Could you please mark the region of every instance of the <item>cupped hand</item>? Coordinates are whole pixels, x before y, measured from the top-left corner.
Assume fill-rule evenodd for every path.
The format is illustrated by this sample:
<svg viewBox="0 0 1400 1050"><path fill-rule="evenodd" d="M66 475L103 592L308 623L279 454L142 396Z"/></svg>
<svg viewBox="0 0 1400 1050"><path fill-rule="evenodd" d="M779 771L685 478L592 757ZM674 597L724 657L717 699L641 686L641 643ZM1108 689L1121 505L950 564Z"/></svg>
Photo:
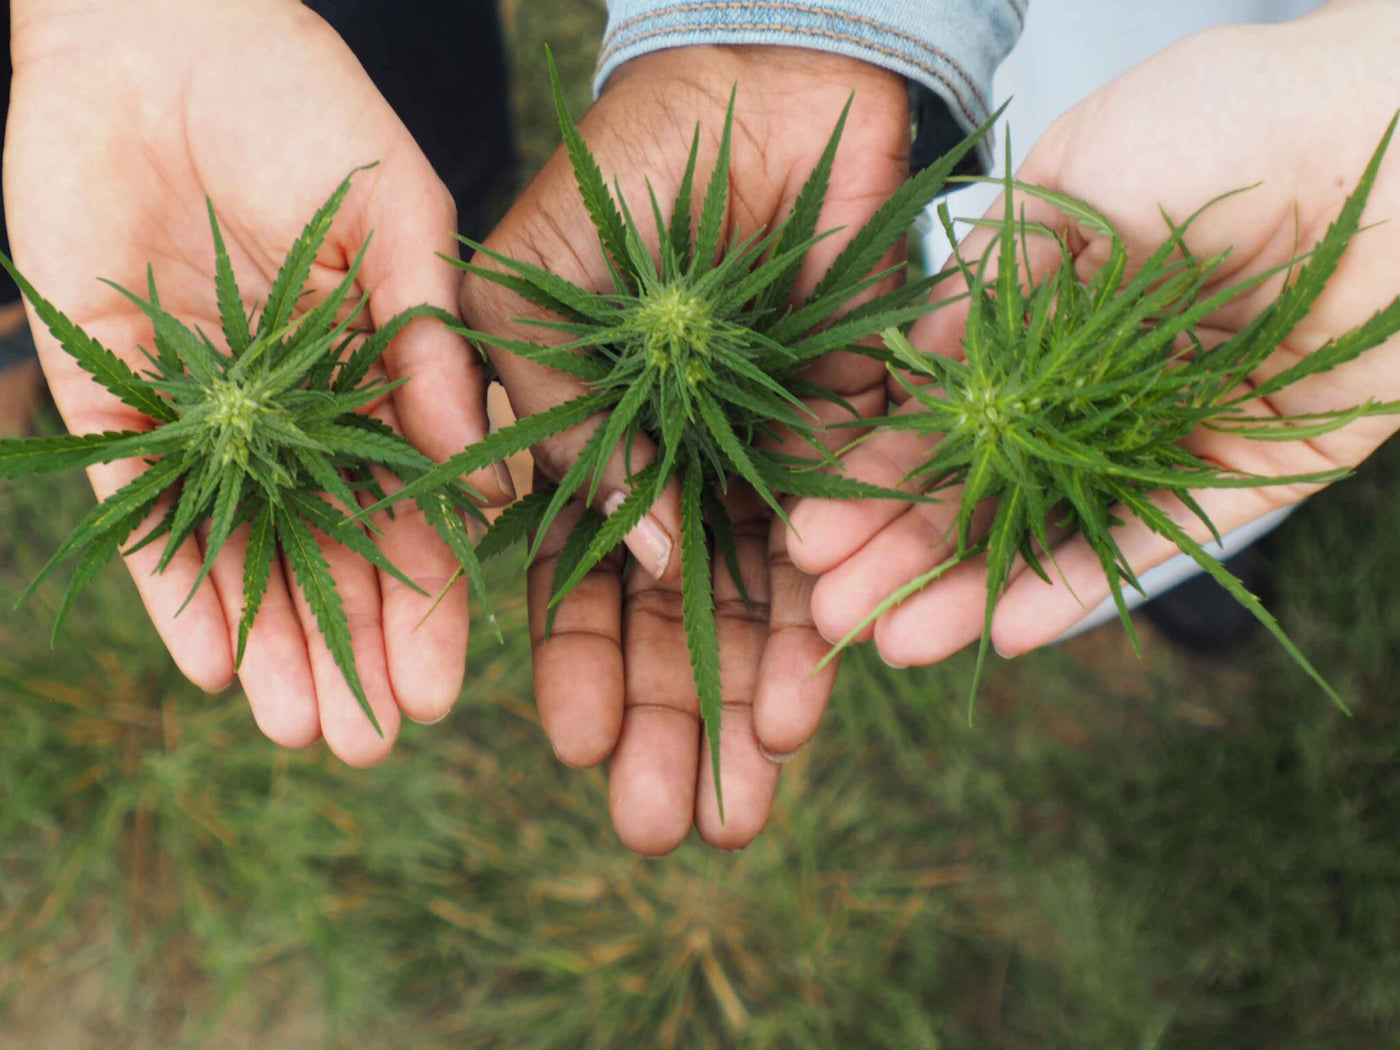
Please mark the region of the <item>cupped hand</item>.
<svg viewBox="0 0 1400 1050"><path fill-rule="evenodd" d="M791 566L783 535L760 500L734 486L727 498L736 533L740 571L754 607L747 607L720 559L713 567L724 699L721 752L725 820L721 823L682 624L679 576L679 503L673 485L626 540L636 563L626 575L621 553L601 564L561 602L551 635L544 637L553 568L578 511L562 515L546 537L529 577L535 686L542 723L560 759L573 766L592 766L610 757L610 809L623 843L643 854L672 850L695 825L709 843L732 849L750 842L767 820L782 758L808 739L828 699L836 668L808 680L826 647L809 618L810 579ZM731 90L737 84L725 238L741 239L786 217L853 91L854 100L818 229L844 228L811 251L793 294L806 297L842 247L907 176L908 112L904 79L858 61L812 52L782 48L696 47L662 51L632 61L618 71L580 126L609 183L613 178L646 229L648 178L664 208L677 196L697 122L700 129L699 178L706 178L715 160ZM611 288L608 268L562 150L552 159L487 242L494 250L543 266L592 291ZM500 336L538 340L541 329L512 323L538 311L488 280L467 278L462 311L475 328ZM575 380L504 353L494 357L517 414L527 415L581 393ZM811 377L870 415L884 410L884 368L856 354L833 354L817 363ZM557 480L597 423L595 419L534 450L543 475ZM620 448L598 489L597 508L606 513L627 489ZM638 441L628 466L639 471L654 450Z"/></svg>
<svg viewBox="0 0 1400 1050"><path fill-rule="evenodd" d="M308 307L338 283L373 230L361 275L370 327L421 301L456 311L458 274L434 252L454 252L455 205L425 158L341 39L320 18L292 0L150 0L98 6L63 0L15 0L12 6L15 73L4 160L6 209L17 263L43 294L133 367L144 367L138 345L152 346L145 316L97 277L142 291L149 261L165 308L214 335L220 330L213 286L214 254L204 199L214 203L248 309L265 297L282 259L310 217L352 168L377 161L378 167L357 175L313 270ZM356 664L385 736L377 736L340 675L298 587L277 564L239 673L258 725L276 743L301 747L323 735L332 751L353 765L371 765L391 748L401 715L429 722L445 715L461 689L468 624L462 585L415 634L430 601L327 540L323 541L351 626ZM162 574L153 575L159 544L127 559L143 601L181 671L205 690L223 689L233 678L246 528L229 542L189 607L175 616L204 558L196 540L188 541ZM420 320L400 335L383 360L392 377L413 377L375 411L431 457L443 459L483 436L485 416L480 365L467 345L434 322ZM150 425L91 381L36 323L41 360L64 421L75 434ZM378 539L386 556L432 595L454 572L455 560L420 516L400 512ZM105 497L142 468L129 461L92 469L97 496ZM509 499L508 485L494 473L468 479L490 500Z"/></svg>
<svg viewBox="0 0 1400 1050"><path fill-rule="evenodd" d="M1400 76L1392 59L1400 39L1400 15L1391 4L1361 2L1331 4L1313 16L1284 26L1221 28L1187 39L1115 81L1063 116L1039 141L1017 177L1086 201L1112 221L1139 262L1169 236L1158 206L1178 222L1226 191L1260 184L1209 209L1191 228L1186 243L1202 257L1234 247L1215 284L1232 285L1280 265L1317 242L1354 187L1400 99ZM951 555L956 499L936 506L805 501L793 511L792 558L801 569L822 576L813 593L814 621L827 638L843 638L898 588ZM1363 321L1400 294L1400 224L1391 221L1359 233L1312 311L1251 378L1256 384ZM1110 594L1098 557L1082 538L1069 538L1052 552L1063 577L1051 570L1051 584L1018 567L995 611L991 641L1003 655L1015 656L1056 639ZM868 631L888 663L905 666L939 661L981 636L986 598L986 565L980 558L961 565L879 618ZM1257 474L1302 474L1355 466L1396 431L1396 416L1375 416L1309 441L1256 441L1202 429L1188 439L1195 454L1228 469ZM1288 416L1400 398L1400 341L1393 339L1346 366L1307 379L1256 402L1261 413ZM847 470L862 480L891 485L927 458L929 443L908 431L883 431L848 456ZM1214 489L1194 494L1223 533L1315 492L1315 487L1288 485L1267 488ZM1107 259L1108 239L1023 194L1027 220L1050 224L1071 248L1077 272L1086 279ZM1209 345L1237 332L1279 293L1281 274L1210 317L1198 334ZM1177 548L1121 511L1115 537L1137 573L1168 559ZM920 321L912 340L927 352L957 355L962 321L954 305ZM1389 156L1381 169L1361 223L1400 219L1400 157ZM1177 501L1163 501L1164 508L1200 542L1208 538L1203 525ZM979 229L964 244L964 257L979 258L992 235ZM1046 252L1046 266L1058 261L1058 249Z"/></svg>

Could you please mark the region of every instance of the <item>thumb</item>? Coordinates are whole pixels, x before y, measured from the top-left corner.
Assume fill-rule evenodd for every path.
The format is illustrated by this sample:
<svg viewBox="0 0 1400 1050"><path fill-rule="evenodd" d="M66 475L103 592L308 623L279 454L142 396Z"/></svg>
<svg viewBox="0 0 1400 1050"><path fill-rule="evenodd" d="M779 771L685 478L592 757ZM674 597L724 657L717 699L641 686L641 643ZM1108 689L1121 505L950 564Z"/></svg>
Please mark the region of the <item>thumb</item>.
<svg viewBox="0 0 1400 1050"><path fill-rule="evenodd" d="M363 281L370 291L369 314L377 329L399 313L425 303L458 316L459 271L437 253L456 258L456 206L450 194L420 154L408 172L388 168L375 182L361 217L363 237L375 231L364 260ZM411 322L391 343L382 360L390 379L410 378L393 393L394 407L406 438L428 457L440 463L481 440L488 432L485 373L481 360L468 341L431 317ZM511 502L516 494L504 463L473 472L466 480L492 506Z"/></svg>

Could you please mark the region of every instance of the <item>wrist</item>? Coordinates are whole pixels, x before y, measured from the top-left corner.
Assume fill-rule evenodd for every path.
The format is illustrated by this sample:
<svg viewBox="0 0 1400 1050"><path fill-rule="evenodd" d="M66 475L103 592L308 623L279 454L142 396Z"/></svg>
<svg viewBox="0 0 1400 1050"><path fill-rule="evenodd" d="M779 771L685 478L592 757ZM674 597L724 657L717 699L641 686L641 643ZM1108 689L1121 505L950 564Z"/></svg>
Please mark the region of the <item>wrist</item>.
<svg viewBox="0 0 1400 1050"><path fill-rule="evenodd" d="M1014 43L1024 23L1025 0L807 0L802 3L768 0L739 3L696 3L689 0L608 0L609 23L600 51L594 89L600 92L616 72L639 57L663 51L673 56L695 46L748 45L862 60L865 65L889 71L939 97L944 107L933 107L958 138L989 119L992 73ZM990 164L990 147L984 142L977 149L982 166ZM791 110L800 121L802 108Z"/></svg>
<svg viewBox="0 0 1400 1050"><path fill-rule="evenodd" d="M907 82L900 74L855 58L812 49L757 45L693 45L640 55L615 69L602 94L629 94L663 100L667 106L685 106L684 99L691 96L723 108L736 85L739 110L800 114L815 119L834 119L853 94L862 120L908 125Z"/></svg>

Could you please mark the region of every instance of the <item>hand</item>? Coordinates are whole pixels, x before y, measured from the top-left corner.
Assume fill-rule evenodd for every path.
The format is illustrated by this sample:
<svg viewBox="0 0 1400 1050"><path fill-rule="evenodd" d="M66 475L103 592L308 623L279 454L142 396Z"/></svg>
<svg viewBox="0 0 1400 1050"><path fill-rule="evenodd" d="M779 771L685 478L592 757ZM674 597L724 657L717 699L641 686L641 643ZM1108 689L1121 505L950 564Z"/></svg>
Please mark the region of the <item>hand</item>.
<svg viewBox="0 0 1400 1050"><path fill-rule="evenodd" d="M280 261L311 215L353 167L378 160L379 166L356 177L312 276L320 293L337 284L372 229L375 233L362 272L371 325L423 301L456 310L457 271L433 254L453 252L454 204L429 164L342 41L321 19L291 0L155 0L109 5L14 0L14 85L4 158L6 202L17 262L41 292L130 365L144 367L137 344L152 346L150 324L98 276L141 291L150 260L165 307L211 334L219 333L205 195L217 211L247 306L265 297ZM241 680L259 727L278 744L302 747L323 734L332 751L352 765L372 765L391 748L401 715L428 722L444 716L462 688L468 611L461 585L418 633L413 632L430 602L327 540L323 545L348 612L359 673L385 734L377 736L342 679L301 595L277 564L241 666ZM207 581L177 620L175 615L204 557L190 540L162 575L153 575L159 543L127 559L142 599L182 672L205 690L222 690L232 679L246 529L229 541ZM485 417L480 366L467 345L431 321L408 328L384 358L390 373L414 377L375 412L435 459L445 458L482 437ZM40 355L57 405L74 433L149 425L89 380L36 323ZM378 541L389 558L431 594L439 590L456 563L421 517L400 513ZM96 493L103 498L142 469L130 461L92 469ZM495 473L469 479L489 499L511 495Z"/></svg>
<svg viewBox="0 0 1400 1050"><path fill-rule="evenodd" d="M1143 259L1168 233L1157 206L1179 221L1219 194L1262 181L1262 185L1207 210L1187 236L1193 251L1205 256L1235 247L1217 282L1231 285L1282 263L1316 243L1350 193L1393 112L1400 82L1393 60L1400 20L1392 4L1338 3L1289 26L1219 29L1178 44L1101 90L1064 116L1038 143L1018 177L1083 199L1104 213L1123 235L1132 259ZM842 638L898 587L935 566L953 551L948 529L957 505L842 504L810 500L795 509L790 547L796 565L822 577L812 597L815 622L828 638ZM981 558L960 566L876 621L872 631L882 657L895 666L933 663L980 637L985 609L986 566ZM1259 381L1364 320L1400 293L1394 262L1400 250L1400 226L1390 223L1359 233L1312 312L1256 374ZM1029 572L1014 574L992 620L992 641L1002 655L1013 656L1051 642L1110 593L1098 559L1080 537L1053 551L1064 578L1048 585ZM1194 453L1228 468L1257 474L1294 474L1355 466L1396 430L1396 417L1380 415L1309 442L1262 442L1201 429L1189 439ZM1264 400L1269 410L1283 416L1400 398L1400 343L1393 339L1345 367L1317 375ZM927 457L928 445L908 432L886 431L851 454L846 464L854 477L890 485ZM1214 489L1194 494L1224 533L1313 492L1316 487L1280 486L1261 489ZM1091 275L1107 256L1107 239L1069 224L1064 215L1023 195L1027 219L1049 223L1071 245L1080 276ZM1223 309L1200 330L1203 339L1233 335L1278 294L1282 275ZM1176 547L1134 521L1115 531L1119 544L1138 573L1173 556ZM1391 150L1371 194L1363 225L1400 216L1400 161ZM957 354L961 321L956 307L948 307L915 327L915 344L934 353ZM979 259L990 235L978 230L965 245L964 257ZM1195 518L1175 506L1173 513L1198 541L1208 538Z"/></svg>
<svg viewBox="0 0 1400 1050"><path fill-rule="evenodd" d="M783 529L774 529L760 500L731 490L742 576L756 611L748 611L721 562L714 569L725 705L721 762L727 822L720 823L681 620L678 498L673 486L626 541L637 562L624 583L621 555L604 562L561 603L551 638L542 637L554 564L578 511L560 516L529 576L535 684L542 724L561 760L589 767L611 756L610 808L620 839L637 852L659 855L675 847L694 824L711 844L734 849L749 842L766 822L780 767L769 755L794 752L812 733L834 682L835 667L810 681L807 677L827 648L808 617L810 581L786 559ZM581 127L609 182L615 174L635 216L647 213L646 178L662 203L675 200L697 121L701 128L700 179L713 167L731 88L737 86L727 237L741 238L786 216L853 90L856 96L818 229L845 228L812 251L794 294L805 297L845 243L907 176L908 116L903 78L850 59L783 48L694 47L659 52L633 61L617 72ZM600 247L562 152L552 159L487 243L494 249L550 268L577 284L599 291L612 286ZM467 279L462 310L476 328L504 336L538 340L540 329L510 323L530 313L530 305L488 281ZM495 359L517 413L525 416L581 392L573 380L503 353ZM886 403L883 367L854 354L824 357L811 376L873 415ZM583 425L535 451L544 475L558 479L593 428ZM598 507L605 512L627 483L619 449L599 489ZM649 460L653 449L636 444L630 466L635 471Z"/></svg>

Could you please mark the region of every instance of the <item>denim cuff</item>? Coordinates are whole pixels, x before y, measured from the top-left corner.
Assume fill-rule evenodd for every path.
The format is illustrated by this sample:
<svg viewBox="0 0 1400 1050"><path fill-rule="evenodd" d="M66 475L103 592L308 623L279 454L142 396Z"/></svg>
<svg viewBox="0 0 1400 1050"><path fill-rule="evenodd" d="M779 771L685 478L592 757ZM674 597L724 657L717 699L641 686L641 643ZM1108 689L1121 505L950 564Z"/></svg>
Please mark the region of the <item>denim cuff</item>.
<svg viewBox="0 0 1400 1050"><path fill-rule="evenodd" d="M827 51L860 59L904 75L910 82L917 113L920 92L932 92L964 134L989 118L992 75L1021 33L1027 0L719 0L608 0L609 24L600 52L594 90L600 91L612 72L626 61L658 49L697 45L728 44L784 45ZM990 144L983 144L980 158L985 168L990 158ZM947 139L950 129L920 129Z"/></svg>

